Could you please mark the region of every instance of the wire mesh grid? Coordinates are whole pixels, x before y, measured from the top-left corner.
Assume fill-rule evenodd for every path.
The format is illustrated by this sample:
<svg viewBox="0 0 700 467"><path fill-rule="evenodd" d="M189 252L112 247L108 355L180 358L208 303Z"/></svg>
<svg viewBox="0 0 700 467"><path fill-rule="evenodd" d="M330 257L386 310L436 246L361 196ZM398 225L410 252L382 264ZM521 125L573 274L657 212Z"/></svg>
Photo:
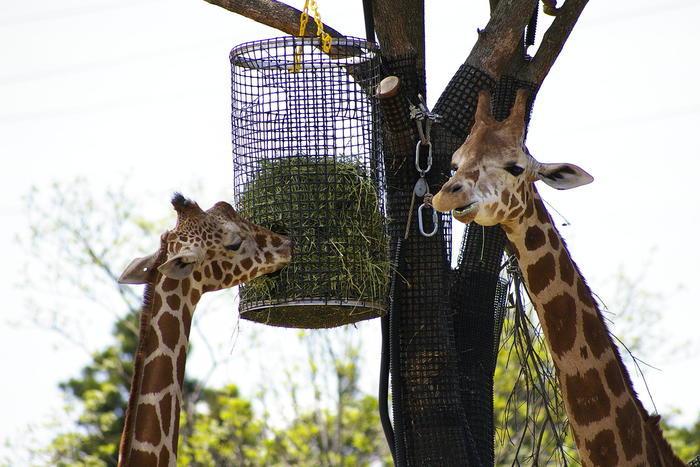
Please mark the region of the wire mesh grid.
<svg viewBox="0 0 700 467"><path fill-rule="evenodd" d="M356 38L334 39L330 53L322 52L319 38L283 37L243 44L231 50L232 88L232 127L234 182L234 198L240 212L253 222L294 238L295 246L292 262L275 277L266 276L241 287L240 314L244 318L279 326L310 328L332 327L378 316L384 313L389 268L382 185L383 179L378 132L378 115L373 94L379 79L379 55L375 44Z"/></svg>

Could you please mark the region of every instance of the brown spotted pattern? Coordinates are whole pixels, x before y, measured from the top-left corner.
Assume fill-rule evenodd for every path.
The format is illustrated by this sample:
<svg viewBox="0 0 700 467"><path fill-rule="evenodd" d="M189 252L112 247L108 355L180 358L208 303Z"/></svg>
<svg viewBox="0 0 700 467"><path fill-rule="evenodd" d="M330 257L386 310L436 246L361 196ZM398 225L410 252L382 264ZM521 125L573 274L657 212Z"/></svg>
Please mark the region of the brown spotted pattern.
<svg viewBox="0 0 700 467"><path fill-rule="evenodd" d="M527 266L527 272L528 288L530 292L536 295L542 292L555 278L556 273L554 256L551 252L547 252L539 258L533 263Z"/></svg>
<svg viewBox="0 0 700 467"><path fill-rule="evenodd" d="M524 240L525 246L528 250L533 251L538 249L545 245L546 241L545 233L538 225L533 225L528 227L526 231Z"/></svg>
<svg viewBox="0 0 700 467"><path fill-rule="evenodd" d="M289 239L252 224L239 216L228 203L218 203L208 211L202 211L194 202L173 200L178 216L176 228L163 235L161 250L167 251L167 257L158 266L172 264L176 272L189 269L190 273L184 277L172 278L165 272L153 274L152 295L146 295L143 313L148 317L140 333L141 365L140 378L135 376L131 391L135 396L127 408L127 420L132 419L130 426L125 426L120 446L119 465L158 466L175 466L177 456L178 426L192 313L203 293L230 287L278 269L289 261L291 254Z"/></svg>
<svg viewBox="0 0 700 467"><path fill-rule="evenodd" d="M625 459L629 461L642 454L642 421L633 401L629 400L623 407L616 409L616 424L619 430L623 451L625 455Z"/></svg>
<svg viewBox="0 0 700 467"><path fill-rule="evenodd" d="M606 327L602 318L597 311L595 312L586 312L582 314L583 329L586 343L587 342L595 358L600 358L605 351L611 348L611 341Z"/></svg>
<svg viewBox="0 0 700 467"><path fill-rule="evenodd" d="M578 425L588 425L591 423L599 421L610 415L611 406L610 399L607 394L604 387L598 371L594 369L590 369L583 374L573 374L564 376L564 384L566 388L567 399L572 412L570 415Z"/></svg>
<svg viewBox="0 0 700 467"><path fill-rule="evenodd" d="M604 373L607 385L611 392L615 396L620 396L625 389L625 384L619 367L614 360L609 360L604 369Z"/></svg>
<svg viewBox="0 0 700 467"><path fill-rule="evenodd" d="M500 224L508 238L509 246L518 262L549 346L573 433L583 466L660 465L659 458L670 459L662 465L682 465L671 453L660 431L641 424L648 416L633 390L630 379L591 292L571 257L534 185L539 180L559 188L570 188L593 179L572 164L541 164L529 154L524 144L527 94L519 90L510 116L501 122L495 121L490 110L490 95L480 93L473 127L467 140L452 156L453 174L431 201L436 210L444 212L451 211L456 220L465 223L473 222L486 226ZM573 173L573 183L558 183Z"/></svg>
<svg viewBox="0 0 700 467"><path fill-rule="evenodd" d="M539 202L531 208L531 216L521 222L508 224L506 231L511 249L515 252L541 323L555 364L571 425L584 464L593 466L645 464L654 465L657 448L646 442L643 420L646 413L639 402L592 294L569 254L564 243L549 217L538 211ZM535 191L533 199L539 198Z"/></svg>
<svg viewBox="0 0 700 467"><path fill-rule="evenodd" d="M543 305L543 324L547 329L547 334L549 336L549 344L551 352L559 356L573 348L576 337L576 303L572 296L568 293L564 292Z"/></svg>
<svg viewBox="0 0 700 467"><path fill-rule="evenodd" d="M598 466L611 466L609 467L620 465L614 431L608 429L604 429L595 435L592 439L585 442L586 450L593 465Z"/></svg>
<svg viewBox="0 0 700 467"><path fill-rule="evenodd" d="M574 266L569 257L568 253L565 248L560 251L560 253L558 258L559 262L559 270L561 279L569 285L573 285L574 281ZM550 230L551 233L554 230Z"/></svg>

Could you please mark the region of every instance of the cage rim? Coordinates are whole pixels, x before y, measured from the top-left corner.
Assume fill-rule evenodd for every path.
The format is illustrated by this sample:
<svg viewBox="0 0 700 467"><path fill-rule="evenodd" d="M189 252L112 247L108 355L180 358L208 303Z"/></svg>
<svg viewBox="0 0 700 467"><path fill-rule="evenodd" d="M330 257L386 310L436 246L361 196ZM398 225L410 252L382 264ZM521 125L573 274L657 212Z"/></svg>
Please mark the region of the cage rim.
<svg viewBox="0 0 700 467"><path fill-rule="evenodd" d="M362 308L379 311L381 313L387 312L387 306L381 303L359 300L345 300L333 299L329 300L321 299L299 299L287 300L280 299L254 302L247 306L239 306L239 311L241 314L249 312L281 307L324 306L336 306L343 307Z"/></svg>
<svg viewBox="0 0 700 467"><path fill-rule="evenodd" d="M268 50L274 48L282 48L288 45L294 47L298 46L300 42L304 45L309 45L321 48L321 38L314 37L280 36L273 38L246 42L238 45L231 49L229 56L232 65L250 69L278 69L282 70L298 64L291 53L290 60L285 60L289 55L274 57L268 59L258 58L243 58L244 53ZM340 66L355 65L376 59L380 49L376 43L360 38L346 36L341 38L333 38L333 45L352 47L358 47L364 49L359 55L335 56L328 61L314 61L314 68L335 68ZM308 63L302 59L300 63Z"/></svg>

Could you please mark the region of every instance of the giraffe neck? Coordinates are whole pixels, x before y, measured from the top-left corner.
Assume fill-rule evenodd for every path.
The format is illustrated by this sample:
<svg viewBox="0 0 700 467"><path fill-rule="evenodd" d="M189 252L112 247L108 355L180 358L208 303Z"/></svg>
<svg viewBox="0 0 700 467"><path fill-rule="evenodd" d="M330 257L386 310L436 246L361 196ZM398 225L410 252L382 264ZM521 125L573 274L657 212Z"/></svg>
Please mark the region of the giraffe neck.
<svg viewBox="0 0 700 467"><path fill-rule="evenodd" d="M193 287L189 279L178 281L157 274L153 284L148 285L143 307L139 340L124 429L120 447L119 466L176 466L180 410L183 400L183 383L192 314L201 295L201 291Z"/></svg>
<svg viewBox="0 0 700 467"><path fill-rule="evenodd" d="M658 426L658 417L650 417L637 397L626 369L614 344L591 292L570 255L563 240L554 225L537 192L519 223L502 224L513 247L533 304L537 312L553 361L570 423L583 465L684 465L672 453Z"/></svg>

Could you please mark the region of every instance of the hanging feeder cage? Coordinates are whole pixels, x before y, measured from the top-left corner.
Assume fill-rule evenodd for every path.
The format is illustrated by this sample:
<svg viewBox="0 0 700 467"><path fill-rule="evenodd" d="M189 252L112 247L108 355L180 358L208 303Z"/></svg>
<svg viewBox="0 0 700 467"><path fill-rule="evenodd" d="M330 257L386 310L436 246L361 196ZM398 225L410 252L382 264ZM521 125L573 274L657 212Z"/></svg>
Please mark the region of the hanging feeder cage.
<svg viewBox="0 0 700 467"><path fill-rule="evenodd" d="M334 39L329 53L322 52L320 39L311 37L283 37L243 44L231 50L232 86L232 128L235 201L242 215L255 223L291 237L295 244L292 262L276 275L261 277L241 287L239 309L242 318L277 326L304 328L327 328L384 315L389 267L382 183L383 177L379 146L377 106L373 94L379 80L379 53L374 43L352 38Z"/></svg>

